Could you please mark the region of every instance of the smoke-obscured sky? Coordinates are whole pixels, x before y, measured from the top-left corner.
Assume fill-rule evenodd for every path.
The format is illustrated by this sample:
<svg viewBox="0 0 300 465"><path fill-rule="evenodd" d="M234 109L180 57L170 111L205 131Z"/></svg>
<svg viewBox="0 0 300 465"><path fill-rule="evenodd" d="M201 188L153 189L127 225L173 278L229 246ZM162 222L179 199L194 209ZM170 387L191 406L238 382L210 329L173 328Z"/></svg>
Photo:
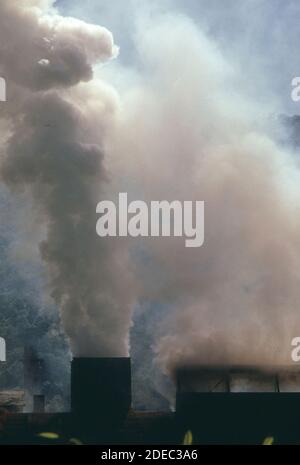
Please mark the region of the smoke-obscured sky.
<svg viewBox="0 0 300 465"><path fill-rule="evenodd" d="M300 105L291 100L291 79L300 74L299 19L300 15L300 2L296 0L209 0L153 0L149 1L141 0L88 0L84 2L76 0L57 0L57 6L63 13L103 25L112 31L116 42L121 48L119 61L125 64L135 65L136 59L133 41L137 19L141 13L149 15L156 10L187 15L197 24L216 40L219 47L228 58L230 62L234 62L243 70L244 82L245 87L253 98L260 100L273 99L277 97L283 110L292 114L300 114Z"/></svg>
<svg viewBox="0 0 300 465"><path fill-rule="evenodd" d="M179 366L191 363L283 364L290 360L290 342L299 323L300 275L300 182L299 153L295 141L289 146L279 114L298 114L300 105L291 101L291 80L300 74L297 43L300 6L297 1L261 0L228 1L138 0L57 0L57 12L52 9L53 0L0 0L0 43L9 44L0 50L0 75L5 77L9 85L9 98L0 116L3 147L0 166L1 179L10 190L17 204L25 197L28 220L34 231L29 237L17 227L17 240L23 243L21 261L27 249L30 259L43 262L47 270L47 287L41 291L56 304L74 356L132 356L143 386L149 383L164 396L165 389L151 372L156 361L162 372L169 374ZM96 205L100 199L116 199L119 192L127 192L131 200L205 200L205 245L196 251L186 250L177 238L134 240L99 239L95 233Z"/></svg>

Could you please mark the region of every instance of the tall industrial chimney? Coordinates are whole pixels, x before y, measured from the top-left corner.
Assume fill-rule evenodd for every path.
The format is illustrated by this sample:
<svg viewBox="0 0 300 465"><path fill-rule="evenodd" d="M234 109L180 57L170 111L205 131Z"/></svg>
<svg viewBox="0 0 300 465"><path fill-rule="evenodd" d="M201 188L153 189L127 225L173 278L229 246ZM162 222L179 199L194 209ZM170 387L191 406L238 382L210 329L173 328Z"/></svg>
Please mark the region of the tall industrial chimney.
<svg viewBox="0 0 300 465"><path fill-rule="evenodd" d="M72 362L71 371L71 407L72 413L77 424L95 426L99 429L110 429L119 427L126 417L131 405L131 363L130 358L74 358Z"/></svg>

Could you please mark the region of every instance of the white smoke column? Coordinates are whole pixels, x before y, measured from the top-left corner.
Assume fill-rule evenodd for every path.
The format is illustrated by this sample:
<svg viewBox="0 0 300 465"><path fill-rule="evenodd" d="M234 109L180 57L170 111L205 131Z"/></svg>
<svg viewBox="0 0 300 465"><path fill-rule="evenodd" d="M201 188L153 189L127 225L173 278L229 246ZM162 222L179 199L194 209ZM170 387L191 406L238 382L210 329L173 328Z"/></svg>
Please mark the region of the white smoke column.
<svg viewBox="0 0 300 465"><path fill-rule="evenodd" d="M0 6L0 75L5 77L9 85L9 101L1 116L8 121L1 173L4 181L12 188L29 190L33 200L34 217L46 226L46 237L40 244L41 255L49 270L51 293L61 310L62 319L66 332L69 337L74 355L124 356L128 354L128 335L133 304L133 296L126 249L123 244L100 241L95 232L96 216L95 210L108 181L104 166L103 151L106 136L113 122L118 103L115 93L106 86L93 80L93 65L114 57L118 50L114 45L112 35L105 28L90 25L75 19L59 17L51 7L51 2L2 0Z"/></svg>
<svg viewBox="0 0 300 465"><path fill-rule="evenodd" d="M139 86L123 93L124 111L120 118L119 132L111 149L115 156L114 170L119 169L137 196L149 200L204 200L206 204L205 231L205 245L198 249L185 249L183 240L162 238L143 241L147 261L141 260L140 278L144 287L144 299L171 307L164 323L164 334L156 346L158 360L164 371L170 372L179 365L194 363L226 364L243 363L247 364L290 363L291 340L300 329L300 225L299 218L300 196L300 175L298 166L291 155L277 146L268 134L266 115L273 112L272 102L267 110L254 101L250 102L239 90L240 76L235 74L235 67L228 64L214 45L188 19L165 16L146 23L141 23L137 39L143 70Z"/></svg>

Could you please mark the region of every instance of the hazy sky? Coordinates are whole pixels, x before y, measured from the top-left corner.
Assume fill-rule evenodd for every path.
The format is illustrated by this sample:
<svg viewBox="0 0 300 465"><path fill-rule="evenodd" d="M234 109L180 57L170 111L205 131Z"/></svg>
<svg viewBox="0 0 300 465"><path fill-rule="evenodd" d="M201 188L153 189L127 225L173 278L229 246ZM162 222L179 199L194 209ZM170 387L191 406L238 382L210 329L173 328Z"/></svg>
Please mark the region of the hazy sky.
<svg viewBox="0 0 300 465"><path fill-rule="evenodd" d="M116 41L121 48L119 63L134 65L135 61L134 44L133 40L136 21L143 14L151 14L151 11L160 10L189 16L203 29L216 40L217 44L230 60L243 70L244 84L252 98L267 99L278 97L282 106L282 110L292 114L300 112L300 103L294 103L291 99L291 81L294 76L300 75L299 42L300 1L296 0L209 0L165 0L146 2L142 0L88 0L84 2L75 0L58 0L57 4L63 13L76 16L105 26L113 32Z"/></svg>

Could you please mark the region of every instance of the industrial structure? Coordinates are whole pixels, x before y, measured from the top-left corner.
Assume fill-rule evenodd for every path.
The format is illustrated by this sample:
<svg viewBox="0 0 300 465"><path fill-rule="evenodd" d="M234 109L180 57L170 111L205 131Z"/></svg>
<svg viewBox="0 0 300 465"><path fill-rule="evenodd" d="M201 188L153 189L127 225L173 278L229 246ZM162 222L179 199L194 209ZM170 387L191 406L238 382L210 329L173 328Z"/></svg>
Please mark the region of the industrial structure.
<svg viewBox="0 0 300 465"><path fill-rule="evenodd" d="M129 358L73 358L71 369L71 412L51 414L44 412L44 400L42 394L35 394L33 402L35 412L20 413L20 395L18 398L19 408L7 410L2 428L0 414L0 440L2 444L32 444L49 443L49 439L40 434L44 431L51 431L55 433L52 443L67 443L75 440L87 444L180 444L186 431L192 431L194 442L198 444L260 444L266 436L273 436L278 443L300 443L300 433L297 423L300 412L300 371L293 367L221 367L203 366L181 367L175 374L177 388L175 412L159 413L133 411L131 407L131 364Z"/></svg>

